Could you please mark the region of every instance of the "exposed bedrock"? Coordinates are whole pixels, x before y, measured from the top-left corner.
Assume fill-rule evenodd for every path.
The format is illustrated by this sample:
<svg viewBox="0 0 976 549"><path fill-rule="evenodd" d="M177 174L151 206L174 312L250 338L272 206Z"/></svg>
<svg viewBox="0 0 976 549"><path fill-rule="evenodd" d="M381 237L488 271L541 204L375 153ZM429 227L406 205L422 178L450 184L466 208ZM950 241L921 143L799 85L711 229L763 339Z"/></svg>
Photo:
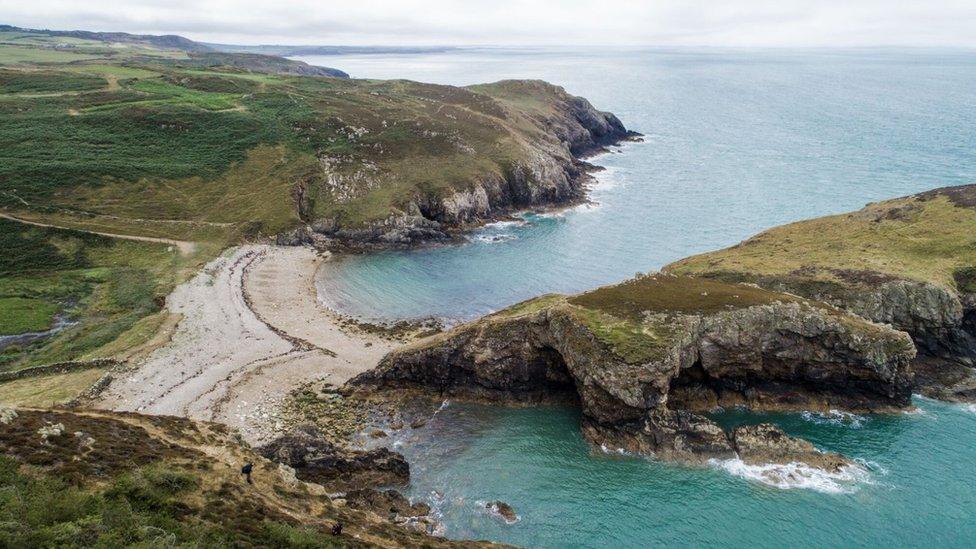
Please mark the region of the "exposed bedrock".
<svg viewBox="0 0 976 549"><path fill-rule="evenodd" d="M784 291L825 302L875 322L889 325L910 334L918 350L918 357L913 366L916 372L916 390L927 396L944 400L976 401L976 295L964 293L931 283L876 276L875 280L852 280L845 284L810 280L799 276L761 277L735 277L753 281L763 287L777 291Z"/></svg>
<svg viewBox="0 0 976 549"><path fill-rule="evenodd" d="M686 258L664 267L667 272L729 282L749 282L774 291L782 291L831 304L865 318L909 333L917 347L916 374L917 390L928 396L948 400L976 401L976 215L976 185L971 184L938 189L867 205L859 211L803 221L769 229L729 248Z"/></svg>
<svg viewBox="0 0 976 549"><path fill-rule="evenodd" d="M324 248L371 249L410 247L421 243L452 240L459 230L527 208L571 205L585 200L587 183L594 167L581 159L587 155L601 151L606 146L639 136L626 129L615 115L595 109L585 98L575 97L559 89L553 96L562 98L551 105L551 111L538 121L546 134L533 142L523 144L524 156L502 171L487 170L479 177L451 191L415 196L383 220L371 222L366 227L344 227L330 219L319 220L307 227L279 236L279 244L310 243ZM523 85L552 86L541 82Z"/></svg>
<svg viewBox="0 0 976 549"><path fill-rule="evenodd" d="M551 296L523 304L390 353L377 368L354 379L352 385L378 388L423 387L445 395L504 402L574 398L581 405L584 434L593 442L670 459L691 461L735 455L734 443L727 433L701 413L719 406L742 405L761 410L830 409L885 411L909 405L913 379L908 366L916 351L906 334L828 308L748 287L710 282L702 297L727 286L727 303L696 303L703 311L643 311L642 316L626 319L581 305L590 294L575 298ZM647 291L671 291L678 282L689 295L697 295L699 280L663 276L652 279ZM753 300L737 305L734 301Z"/></svg>
<svg viewBox="0 0 976 549"><path fill-rule="evenodd" d="M409 480L409 466L403 456L384 447L368 451L359 451L342 448L329 442L316 426L302 424L264 446L257 448L257 452L266 458L294 469L296 477L303 481L319 484L333 491L341 491L393 485L405 485Z"/></svg>

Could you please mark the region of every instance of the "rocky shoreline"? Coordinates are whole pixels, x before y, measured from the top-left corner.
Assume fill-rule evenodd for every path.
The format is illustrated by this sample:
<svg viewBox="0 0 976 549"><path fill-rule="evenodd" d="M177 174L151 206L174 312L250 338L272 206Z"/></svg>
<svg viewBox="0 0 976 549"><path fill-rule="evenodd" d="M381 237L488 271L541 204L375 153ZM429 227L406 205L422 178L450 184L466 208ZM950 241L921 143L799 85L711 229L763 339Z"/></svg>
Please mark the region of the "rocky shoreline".
<svg viewBox="0 0 976 549"><path fill-rule="evenodd" d="M487 172L464 189L445 194L416 195L385 219L370 223L364 227L345 227L336 218L312 219L306 226L275 236L278 245L311 245L319 249L334 251L359 252L409 248L427 245L456 243L464 232L491 222L509 218L513 213L535 208L567 207L585 202L588 184L592 181L591 173L600 169L584 160L607 151L607 147L641 139L641 134L627 129L614 114L597 110L585 99L563 93L566 99L555 106L555 112L543 120L549 134L547 138L533 145L527 160L515 163L503 173Z"/></svg>
<svg viewBox="0 0 976 549"><path fill-rule="evenodd" d="M425 389L442 398L458 398L506 404L574 399L582 409L582 430L590 442L668 460L696 463L737 456L736 438L702 414L719 407L744 406L757 410L814 410L891 411L909 407L912 378L908 366L916 352L906 334L791 296L744 286L669 275L648 275L627 283L634 296L652 298L637 306L637 316L612 308L614 286L573 297L549 296L514 306L499 313L393 351L376 368L350 381L351 388L371 394L386 391ZM656 298L677 296L697 301L694 310L671 302L653 303ZM782 451L800 461L810 461L813 453ZM769 430L760 433L772 445L773 436Z"/></svg>

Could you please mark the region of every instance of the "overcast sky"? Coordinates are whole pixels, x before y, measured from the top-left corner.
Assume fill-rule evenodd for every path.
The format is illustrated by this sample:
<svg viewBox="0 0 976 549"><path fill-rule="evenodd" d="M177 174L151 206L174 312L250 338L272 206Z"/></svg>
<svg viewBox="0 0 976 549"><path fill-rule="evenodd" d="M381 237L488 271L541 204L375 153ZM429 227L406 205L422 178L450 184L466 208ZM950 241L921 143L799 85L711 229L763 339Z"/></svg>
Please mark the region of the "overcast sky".
<svg viewBox="0 0 976 549"><path fill-rule="evenodd" d="M522 45L695 45L718 46L855 46L891 45L976 47L976 0L558 0L231 0L0 0L0 22L24 27L180 34L197 40L243 44Z"/></svg>

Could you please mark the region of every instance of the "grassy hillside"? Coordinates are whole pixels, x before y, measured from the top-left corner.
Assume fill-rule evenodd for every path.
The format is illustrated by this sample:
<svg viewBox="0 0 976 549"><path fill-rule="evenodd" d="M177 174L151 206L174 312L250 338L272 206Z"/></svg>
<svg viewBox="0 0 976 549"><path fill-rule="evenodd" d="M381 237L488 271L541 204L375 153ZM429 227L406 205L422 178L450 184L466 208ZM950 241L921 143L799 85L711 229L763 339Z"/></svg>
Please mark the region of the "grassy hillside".
<svg viewBox="0 0 976 549"><path fill-rule="evenodd" d="M252 453L220 425L200 424L177 418L89 412L11 410L5 407L0 429L0 544L5 547L368 547L437 547L486 545L431 538L396 525L384 516L350 507L298 482L290 482L275 465ZM245 482L239 471L245 462L254 462L253 485ZM341 536L331 536L331 528L339 520L345 525Z"/></svg>
<svg viewBox="0 0 976 549"><path fill-rule="evenodd" d="M58 222L84 228L97 218L104 228L119 227L130 234L232 240L241 236L270 235L324 217L352 230L386 218L416 200L427 201L470 188L485 178L502 178L539 157L539 150L558 150L562 145L550 128L555 106L570 99L561 89L540 83L510 82L467 89L402 81L371 81L284 74L293 70L263 57L259 64L247 54L185 52L135 43L107 44L87 39L0 31L0 208L30 216L59 216ZM175 221L196 223L194 230L171 223Z"/></svg>
<svg viewBox="0 0 976 549"><path fill-rule="evenodd" d="M857 212L820 218L786 225L763 232L733 247L688 258L667 266L666 271L683 274L707 274L713 277L736 279L762 277L789 277L839 284L859 283L870 284L891 277L933 283L947 288L969 291L976 260L976 185L936 190L909 197L872 204Z"/></svg>
<svg viewBox="0 0 976 549"><path fill-rule="evenodd" d="M14 370L35 365L99 356L98 350L132 329L136 332L129 343L134 346L150 335L137 333L141 321L159 311L168 292L217 251L216 244L202 244L194 254L186 255L169 245L116 239L76 231L37 227L0 218L0 247L6 251L0 258L0 336L45 330L53 327L59 317L71 323L51 337L32 342L15 343L0 349L0 370Z"/></svg>

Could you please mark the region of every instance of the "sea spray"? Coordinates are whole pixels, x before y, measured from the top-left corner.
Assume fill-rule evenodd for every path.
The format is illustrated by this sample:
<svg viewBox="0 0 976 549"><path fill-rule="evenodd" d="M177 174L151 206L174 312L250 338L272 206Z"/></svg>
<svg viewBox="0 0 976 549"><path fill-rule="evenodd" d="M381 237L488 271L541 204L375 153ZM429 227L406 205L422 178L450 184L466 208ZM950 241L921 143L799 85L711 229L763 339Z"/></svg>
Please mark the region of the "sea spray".
<svg viewBox="0 0 976 549"><path fill-rule="evenodd" d="M871 472L861 463L845 466L835 473L812 467L802 462L793 462L785 464L772 463L755 465L748 464L738 458L721 460L715 459L709 460L709 464L736 476L784 490L791 489L807 489L830 494L856 493L859 484L871 483Z"/></svg>
<svg viewBox="0 0 976 549"><path fill-rule="evenodd" d="M806 411L801 413L801 417L805 420L820 425L826 425L843 426L856 429L860 429L868 418L864 416L839 410L830 410L826 413L820 412L812 412Z"/></svg>

